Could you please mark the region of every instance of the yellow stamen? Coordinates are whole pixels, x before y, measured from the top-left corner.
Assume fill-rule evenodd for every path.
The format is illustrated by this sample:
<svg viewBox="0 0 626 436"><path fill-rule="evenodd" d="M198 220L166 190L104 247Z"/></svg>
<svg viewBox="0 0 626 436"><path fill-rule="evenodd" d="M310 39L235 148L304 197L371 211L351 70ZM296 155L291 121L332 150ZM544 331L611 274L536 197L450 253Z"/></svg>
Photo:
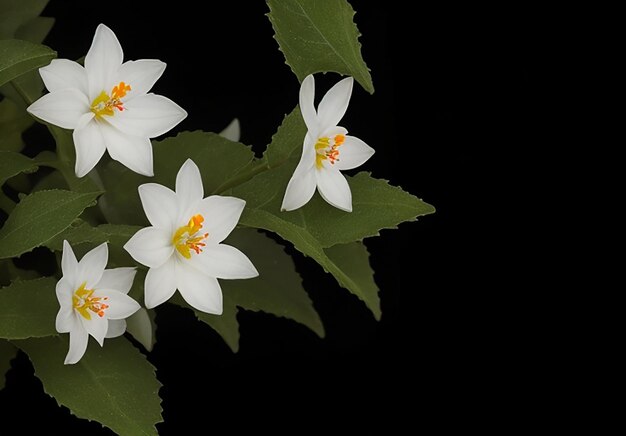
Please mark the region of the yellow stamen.
<svg viewBox="0 0 626 436"><path fill-rule="evenodd" d="M340 153L337 148L343 144L345 140L345 135L339 134L334 136L331 143L331 138L325 137L319 137L315 145L316 155L316 167L320 170L323 166L323 161L328 160L333 166L337 160L338 162Z"/></svg>
<svg viewBox="0 0 626 436"><path fill-rule="evenodd" d="M100 317L104 316L106 309L110 306L102 302L108 300L108 297L97 297L93 296L94 290L85 288L87 282L83 282L79 288L74 293L72 297L73 308L78 311L81 316L88 320L91 320L91 311Z"/></svg>
<svg viewBox="0 0 626 436"><path fill-rule="evenodd" d="M112 89L110 97L104 90L94 100L91 106L91 110L97 117L108 116L114 116L114 108L121 112L125 109L121 100L122 98L126 96L127 92L131 90L131 86L126 84L122 81Z"/></svg>
<svg viewBox="0 0 626 436"><path fill-rule="evenodd" d="M180 254L187 259L191 259L191 249L197 254L202 253L202 247L207 246L203 241L208 237L209 233L199 234L198 233L203 226L204 218L201 214L196 215L192 216L187 225L177 229L172 238L172 243Z"/></svg>

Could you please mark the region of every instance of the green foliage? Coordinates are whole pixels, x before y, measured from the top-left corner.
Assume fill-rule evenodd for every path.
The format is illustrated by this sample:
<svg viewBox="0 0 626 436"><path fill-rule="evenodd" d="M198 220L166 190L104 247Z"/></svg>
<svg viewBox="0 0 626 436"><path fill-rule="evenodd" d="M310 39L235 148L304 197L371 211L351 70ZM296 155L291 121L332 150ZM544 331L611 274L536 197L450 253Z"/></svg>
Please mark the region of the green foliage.
<svg viewBox="0 0 626 436"><path fill-rule="evenodd" d="M6 287L0 289L0 338L11 339L21 339L56 335L55 320L59 307L55 292L56 281L51 278L41 278L36 280L17 281Z"/></svg>
<svg viewBox="0 0 626 436"><path fill-rule="evenodd" d="M154 164L154 177L144 177L133 172L115 161L110 161L101 173L101 178L107 192L102 198L99 205L108 221L114 224L128 224L147 225L137 190L138 186L144 183L159 183L174 190L176 174L184 162L189 158L197 164L201 171L205 195L220 192L232 181L243 175L253 164L254 155L249 147L237 142L233 142L214 133L196 131L194 132L183 132L175 137L153 142Z"/></svg>
<svg viewBox="0 0 626 436"><path fill-rule="evenodd" d="M253 229L236 229L224 242L241 250L249 257L259 272L259 277L246 280L220 280L224 298L224 307L223 314L219 316L208 314L194 310L195 315L199 320L208 324L218 332L233 351L238 351L239 329L236 317L237 307L254 311L261 311L294 320L308 327L321 337L324 337L324 329L320 319L302 285L302 281L296 271L292 260L280 245L265 235ZM181 298L177 297L174 301L184 307L188 307Z"/></svg>
<svg viewBox="0 0 626 436"><path fill-rule="evenodd" d="M2 186L6 180L20 173L24 172L28 173L37 170L37 165L32 160L21 154L13 152L4 151L0 151L0 186Z"/></svg>
<svg viewBox="0 0 626 436"><path fill-rule="evenodd" d="M361 55L361 45L358 40L360 34L353 21L354 11L346 0L266 0L270 10L268 15L275 32L275 37L289 65L301 82L310 73L331 71L354 77L368 92L373 93L374 89L370 73Z"/></svg>
<svg viewBox="0 0 626 436"><path fill-rule="evenodd" d="M96 192L88 193L81 193L59 190L37 192L26 196L16 207L0 231L0 259L18 256L43 244L64 230L82 213L84 209L95 204L96 199L100 193Z"/></svg>
<svg viewBox="0 0 626 436"><path fill-rule="evenodd" d="M0 339L0 390L4 389L5 383L5 375L7 371L11 368L11 360L15 357L18 349L9 342L5 340Z"/></svg>
<svg viewBox="0 0 626 436"><path fill-rule="evenodd" d="M20 40L0 40L0 86L27 72L49 64L52 59L56 57L56 52L45 46Z"/></svg>
<svg viewBox="0 0 626 436"><path fill-rule="evenodd" d="M11 98L6 98L0 102L0 151L11 151L18 152L22 150L24 145L22 138L22 132L28 128L33 123L33 119L28 115L24 109L19 107Z"/></svg>
<svg viewBox="0 0 626 436"><path fill-rule="evenodd" d="M39 16L47 4L49 0L0 0L0 39L7 39L12 38L25 39L37 43L42 42L31 38L25 37L42 31L36 32L29 31L29 27L41 27Z"/></svg>
<svg viewBox="0 0 626 436"><path fill-rule="evenodd" d="M161 385L155 375L155 369L139 351L124 338L107 339L104 347L100 347L92 340L82 360L73 365L64 365L64 359L68 349L68 335L58 337L13 341L17 346L27 353L35 369L35 375L42 381L45 392L54 397L60 405L68 407L73 414L81 418L97 421L121 435L157 435L155 424L162 421L160 401L158 392Z"/></svg>

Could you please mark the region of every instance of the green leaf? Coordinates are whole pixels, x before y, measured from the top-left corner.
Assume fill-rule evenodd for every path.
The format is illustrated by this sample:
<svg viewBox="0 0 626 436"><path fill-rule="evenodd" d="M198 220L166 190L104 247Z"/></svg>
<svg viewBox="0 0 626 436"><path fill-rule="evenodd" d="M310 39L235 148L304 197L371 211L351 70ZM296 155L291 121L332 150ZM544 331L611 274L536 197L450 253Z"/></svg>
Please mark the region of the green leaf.
<svg viewBox="0 0 626 436"><path fill-rule="evenodd" d="M11 360L15 357L18 349L9 342L5 340L0 339L0 391L5 387L5 375L7 371L11 368Z"/></svg>
<svg viewBox="0 0 626 436"><path fill-rule="evenodd" d="M20 173L24 172L29 173L35 171L38 167L32 160L21 154L7 151L0 151L0 186L2 186L6 180Z"/></svg>
<svg viewBox="0 0 626 436"><path fill-rule="evenodd" d="M414 221L418 217L435 212L432 206L396 187L390 186L386 181L372 178L368 173L360 173L353 177L346 177L352 192L353 213L347 213L339 210L326 203L318 193L303 207L293 212L281 212L282 199L288 182L294 170L296 161L292 159L291 163L258 175L250 181L233 189L231 194L248 201L240 222L245 225L257 227L258 223L253 225L250 220L252 211L265 212L253 214L257 218L271 214L272 224L267 223L259 228L274 231L276 226L294 226L301 232L309 235L323 248L345 243L361 240L366 237L378 235L380 229L386 228L390 229L405 221Z"/></svg>
<svg viewBox="0 0 626 436"><path fill-rule="evenodd" d="M238 307L254 311L261 311L294 320L308 327L321 337L324 337L324 329L320 319L302 285L301 279L297 273L291 257L286 254L280 245L268 237L253 229L235 229L224 242L239 249L248 256L259 272L259 277L245 280L220 280L224 301L223 314L219 316L204 313L189 307L178 293L170 302L191 309L199 320L209 325L218 332L233 351L237 352L239 348L239 327L236 316Z"/></svg>
<svg viewBox="0 0 626 436"><path fill-rule="evenodd" d="M287 63L301 82L310 73L333 71L354 77L368 92L373 93L374 89L370 73L361 55L361 45L358 40L360 34L353 21L354 11L346 0L266 0L270 10L268 16L274 29L276 39Z"/></svg>
<svg viewBox="0 0 626 436"><path fill-rule="evenodd" d="M307 131L307 128L302 117L299 106L298 106L288 115L286 115L282 123L279 127L270 144L264 154L266 160L269 168L275 168L285 163L295 151L301 153L303 145L303 141Z"/></svg>
<svg viewBox="0 0 626 436"><path fill-rule="evenodd" d="M22 150L24 146L22 138L22 133L34 123L34 119L23 109L18 106L11 98L6 98L0 102L0 150L5 151L11 151L18 152Z"/></svg>
<svg viewBox="0 0 626 436"><path fill-rule="evenodd" d="M17 281L6 287L0 289L0 338L13 339L23 339L33 337L42 337L56 335L55 320L59 307L55 292L56 280L50 277L32 280Z"/></svg>
<svg viewBox="0 0 626 436"><path fill-rule="evenodd" d="M49 0L2 0L0 3L0 39L7 39L16 37L22 26L26 25L41 14Z"/></svg>
<svg viewBox="0 0 626 436"><path fill-rule="evenodd" d="M60 233L43 244L44 245L54 251L62 251L63 247L63 241L66 240L73 246L85 243L89 243L94 245L98 245L108 241L107 235L97 227L93 227L87 223L80 219L76 219L72 224Z"/></svg>
<svg viewBox="0 0 626 436"><path fill-rule="evenodd" d="M35 17L17 29L15 36L17 39L24 40L38 44L41 44L52 28L55 22L55 19L50 17Z"/></svg>
<svg viewBox="0 0 626 436"><path fill-rule="evenodd" d="M243 171L250 168L253 164L254 155L250 148L240 143L230 141L214 133L196 131L181 133L175 137L153 142L155 176L151 178L138 175L114 161L110 161L100 173L106 192L100 201L100 206L109 223L146 225L147 223L137 190L138 185L145 183L159 183L174 190L176 175L184 162L190 157L200 168L203 181L205 196L221 191L233 180L242 175Z"/></svg>
<svg viewBox="0 0 626 436"><path fill-rule="evenodd" d="M253 229L235 229L224 243L234 246L246 254L258 270L259 274L257 278L245 280L220 280L223 291L232 299L237 306L254 311L261 311L294 320L310 328L320 337L324 337L324 329L321 321L302 285L302 280L296 271L292 258L286 254L282 246L267 236Z"/></svg>
<svg viewBox="0 0 626 436"><path fill-rule="evenodd" d="M16 257L41 245L66 229L82 213L84 209L94 204L100 192L82 193L60 190L36 192L25 197L15 208L0 231L0 258Z"/></svg>
<svg viewBox="0 0 626 436"><path fill-rule="evenodd" d="M377 320L381 317L380 300L378 294L379 290L374 280L374 272L369 263L369 252L363 243L359 242L351 242L353 243L337 245L325 249L326 254L331 261L349 277L353 283L356 295L365 302L366 306L371 309Z"/></svg>
<svg viewBox="0 0 626 436"><path fill-rule="evenodd" d="M239 325L237 319L237 309L229 294L223 294L223 313L220 315L209 314L196 310L187 304L178 292L168 301L188 309L192 311L198 320L212 327L224 340L233 352L237 352L239 348Z"/></svg>
<svg viewBox="0 0 626 436"><path fill-rule="evenodd" d="M45 46L19 40L0 40L0 86L5 84L25 73L48 64L56 55L55 51Z"/></svg>
<svg viewBox="0 0 626 436"><path fill-rule="evenodd" d="M13 341L20 349L27 353L34 366L35 374L42 382L45 392L55 398L59 404L68 407L72 413L81 418L97 421L120 435L158 435L154 424L162 422L160 400L158 392L161 385L156 378L155 369L140 352L123 337L106 340L104 346L100 348L93 340L82 359L74 365L64 365L64 359L68 349L67 334L61 337Z"/></svg>

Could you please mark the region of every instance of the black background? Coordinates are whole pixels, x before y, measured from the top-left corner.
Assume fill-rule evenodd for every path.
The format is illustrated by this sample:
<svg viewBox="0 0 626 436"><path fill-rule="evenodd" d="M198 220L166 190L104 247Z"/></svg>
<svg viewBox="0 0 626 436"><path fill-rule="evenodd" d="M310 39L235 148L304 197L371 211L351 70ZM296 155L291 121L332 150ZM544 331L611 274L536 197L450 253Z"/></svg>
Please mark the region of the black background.
<svg viewBox="0 0 626 436"><path fill-rule="evenodd" d="M296 433L332 422L352 428L383 429L391 433L402 425L420 426L416 416L444 417L450 406L472 400L469 391L477 387L495 341L490 311L494 296L489 278L501 263L483 229L499 225L499 199L491 192L502 174L514 170L516 159L523 157L524 145L541 116L526 109L535 100L531 57L539 22L528 20L524 11L508 11L422 7L409 15L401 2L353 1L364 59L370 67L376 91L372 96L357 85L342 125L377 150L373 158L362 167L436 206L437 213L367 240L380 292L383 316L378 323L358 299L342 289L313 262L296 254L297 265L327 331L325 340L293 322L260 313L240 312L241 350L233 355L216 333L181 309L163 306L157 310L158 344L148 358L158 368L165 423L157 425L161 434L178 434L189 427L208 434L215 425L237 430L245 426ZM242 141L261 153L283 118L297 103L299 85L277 47L264 2L208 2L204 8L196 1L178 1L162 7L149 2L64 2L52 0L43 15L58 19L45 43L58 51L61 58L77 59L87 53L96 26L102 21L115 31L124 49L125 59L159 58L169 65L153 91L170 97L190 113L173 132L198 129L219 131L234 117L241 119ZM25 355L20 354L7 375L7 387L0 395L4 425L11 426L13 415L28 410L36 419L31 424L49 433L110 434L98 424L76 419L44 394ZM316 75L318 96L339 79L336 74Z"/></svg>

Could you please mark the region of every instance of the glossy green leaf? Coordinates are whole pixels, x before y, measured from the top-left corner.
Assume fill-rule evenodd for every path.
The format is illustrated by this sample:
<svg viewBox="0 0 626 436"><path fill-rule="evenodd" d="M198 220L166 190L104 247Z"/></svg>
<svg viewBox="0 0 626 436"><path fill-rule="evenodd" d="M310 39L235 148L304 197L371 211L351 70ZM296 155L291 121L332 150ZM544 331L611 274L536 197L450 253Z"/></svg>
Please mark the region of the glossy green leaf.
<svg viewBox="0 0 626 436"><path fill-rule="evenodd" d="M34 171L37 169L37 165L32 160L21 154L13 152L4 151L0 151L0 186L3 185L5 181L14 176L23 172L29 173Z"/></svg>
<svg viewBox="0 0 626 436"><path fill-rule="evenodd" d="M215 133L196 131L181 133L175 137L153 142L154 158L154 177L145 177L138 175L114 161L109 161L101 173L102 181L107 192L102 198L99 205L108 221L114 224L127 224L148 225L137 191L139 185L145 183L158 183L174 190L176 175L184 162L190 157L200 168L203 181L205 196L220 191L253 165L254 154L248 146L224 138Z"/></svg>
<svg viewBox="0 0 626 436"><path fill-rule="evenodd" d="M0 40L0 86L5 84L25 73L35 69L49 64L52 59L56 57L56 52L48 47L41 45L19 40Z"/></svg>
<svg viewBox="0 0 626 436"><path fill-rule="evenodd" d="M368 92L373 93L374 89L370 73L361 55L361 45L358 40L360 34L353 20L355 12L346 0L266 0L270 10L268 15L275 32L275 37L285 57L287 63L301 82L310 73L332 71L354 77Z"/></svg>
<svg viewBox="0 0 626 436"><path fill-rule="evenodd" d="M6 287L0 289L0 338L13 339L23 339L33 337L40 337L56 335L55 320L59 307L55 292L56 280L52 278L41 278L36 280L17 281Z"/></svg>
<svg viewBox="0 0 626 436"><path fill-rule="evenodd" d="M43 244L64 230L82 213L84 209L94 204L99 192L81 193L59 190L36 192L25 197L15 208L0 231L0 258L16 257Z"/></svg>
<svg viewBox="0 0 626 436"><path fill-rule="evenodd" d="M0 338L0 391L5 387L5 375L7 371L11 368L11 360L15 357L17 352L17 348L7 341Z"/></svg>
<svg viewBox="0 0 626 436"><path fill-rule="evenodd" d="M103 347L98 346L94 340L90 340L87 351L80 361L73 365L64 365L64 359L68 349L68 334L61 337L13 341L21 349L27 353L35 369L35 374L42 382L45 392L54 397L59 404L68 407L72 413L78 417L97 421L120 435L157 435L155 424L162 421L160 400L158 393L161 386L155 375L155 369L139 351L125 338L106 339Z"/></svg>

